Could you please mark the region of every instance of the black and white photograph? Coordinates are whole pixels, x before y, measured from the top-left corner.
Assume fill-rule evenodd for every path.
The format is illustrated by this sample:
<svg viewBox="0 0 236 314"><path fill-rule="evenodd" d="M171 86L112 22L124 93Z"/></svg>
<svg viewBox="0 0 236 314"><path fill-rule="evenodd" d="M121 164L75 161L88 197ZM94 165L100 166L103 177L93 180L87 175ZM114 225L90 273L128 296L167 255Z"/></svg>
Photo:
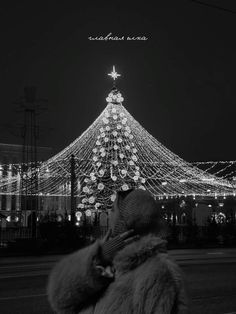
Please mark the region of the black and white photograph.
<svg viewBox="0 0 236 314"><path fill-rule="evenodd" d="M232 0L101 1L44 1L14 1L0 2L0 74L1 94L0 117L0 314L236 314L236 122L236 40L236 2Z"/></svg>

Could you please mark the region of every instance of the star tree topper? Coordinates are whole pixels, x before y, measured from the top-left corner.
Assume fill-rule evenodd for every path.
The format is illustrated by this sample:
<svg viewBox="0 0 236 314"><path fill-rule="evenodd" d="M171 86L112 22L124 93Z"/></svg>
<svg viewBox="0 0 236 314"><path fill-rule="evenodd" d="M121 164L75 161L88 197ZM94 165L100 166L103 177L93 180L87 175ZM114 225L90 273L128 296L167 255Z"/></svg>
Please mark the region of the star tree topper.
<svg viewBox="0 0 236 314"><path fill-rule="evenodd" d="M113 68L112 72L107 75L111 76L115 83L115 81L119 76L122 76L116 72L115 67L114 65Z"/></svg>

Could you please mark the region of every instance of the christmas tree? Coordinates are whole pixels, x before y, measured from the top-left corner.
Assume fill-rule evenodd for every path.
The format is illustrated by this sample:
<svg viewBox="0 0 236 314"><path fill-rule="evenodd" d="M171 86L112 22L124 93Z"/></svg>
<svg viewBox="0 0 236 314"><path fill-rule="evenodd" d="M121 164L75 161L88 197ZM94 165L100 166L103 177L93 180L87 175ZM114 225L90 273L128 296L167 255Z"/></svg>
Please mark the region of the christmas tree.
<svg viewBox="0 0 236 314"><path fill-rule="evenodd" d="M123 110L122 105L123 98L120 92L114 87L107 97L108 106L104 112L104 116L102 119L102 125L96 138L96 145L92 150L93 154L92 158L93 164L93 170L88 174L84 180L84 184L82 188L81 197L81 203L79 204L79 208L85 208L94 205L96 209L103 207L107 208L114 200L115 196L115 191L120 190L127 190L130 188L140 188L144 189L145 178L141 176L138 161L137 149L133 140L134 138L130 127L127 123L127 118Z"/></svg>
<svg viewBox="0 0 236 314"><path fill-rule="evenodd" d="M232 182L222 179L187 162L172 152L159 142L140 125L125 108L123 104L124 99L115 85L106 99L108 105L86 131L68 146L56 155L41 164L38 170L38 194L44 196L70 196L70 164L71 156L74 155L76 161L75 174L77 181L77 189L74 194L79 200L79 208L105 209L111 204L116 190L126 190L133 187L145 189L151 192L156 198L170 198L183 196L202 197L214 197L231 195L235 196L235 186ZM0 193L20 194L19 184L13 184L21 179L19 175L8 177L1 177L0 182ZM114 81L120 76L113 66L113 71L109 74Z"/></svg>

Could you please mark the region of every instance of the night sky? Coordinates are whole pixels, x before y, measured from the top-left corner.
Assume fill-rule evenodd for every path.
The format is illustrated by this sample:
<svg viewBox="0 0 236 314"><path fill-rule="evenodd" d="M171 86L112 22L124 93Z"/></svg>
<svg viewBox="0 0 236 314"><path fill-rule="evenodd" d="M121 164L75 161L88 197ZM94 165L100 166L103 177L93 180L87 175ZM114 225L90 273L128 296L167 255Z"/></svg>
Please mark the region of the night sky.
<svg viewBox="0 0 236 314"><path fill-rule="evenodd" d="M38 89L38 98L48 98L47 111L43 111L39 118L41 130L39 144L52 147L55 153L62 149L80 135L94 120L106 106L105 99L112 86L111 80L107 75L114 64L122 76L117 84L125 99L124 106L150 133L171 150L188 161L227 160L236 160L235 128L236 84L236 5L235 1L203 0L209 6L188 0L159 1L153 6L147 1L80 1L49 1L25 1L5 2L0 4L1 41L0 58L1 105L0 126L0 143L22 144L22 139L14 135L24 116L17 112L17 106L13 103L23 95L23 88L27 85L36 85ZM89 41L88 37L105 36L110 33L114 36L146 36L148 41Z"/></svg>

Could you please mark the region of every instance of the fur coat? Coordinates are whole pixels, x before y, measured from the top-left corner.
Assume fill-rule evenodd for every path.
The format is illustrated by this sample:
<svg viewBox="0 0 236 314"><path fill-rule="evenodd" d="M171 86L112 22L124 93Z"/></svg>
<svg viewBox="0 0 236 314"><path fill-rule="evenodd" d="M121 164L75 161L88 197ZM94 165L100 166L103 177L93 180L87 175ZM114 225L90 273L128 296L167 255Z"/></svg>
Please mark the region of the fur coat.
<svg viewBox="0 0 236 314"><path fill-rule="evenodd" d="M96 270L97 258L100 245L99 241L66 257L55 266L49 278L48 289L49 302L56 313L65 314L79 313L84 314L175 314L188 313L185 292L181 272L176 264L170 260L165 250L165 242L156 236L152 235L147 235L128 245L117 253L114 259L113 263L115 271L114 276L103 276Z"/></svg>

